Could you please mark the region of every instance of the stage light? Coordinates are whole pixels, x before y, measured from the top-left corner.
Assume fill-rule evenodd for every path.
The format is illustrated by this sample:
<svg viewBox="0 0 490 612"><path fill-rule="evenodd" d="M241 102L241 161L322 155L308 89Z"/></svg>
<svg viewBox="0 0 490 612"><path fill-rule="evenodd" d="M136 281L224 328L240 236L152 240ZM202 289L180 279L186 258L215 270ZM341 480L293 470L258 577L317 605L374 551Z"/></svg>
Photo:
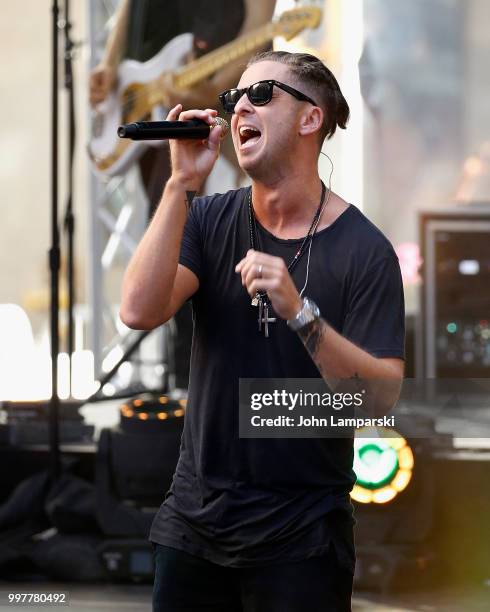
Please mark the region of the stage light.
<svg viewBox="0 0 490 612"><path fill-rule="evenodd" d="M369 431L365 429L359 430L354 441L354 463L353 468L357 477L357 481L351 493L351 497L357 502L365 504L373 503L384 504L392 500L407 487L411 479L414 462L413 452L405 439L393 430L379 428L376 432L369 430L370 437L364 437Z"/></svg>
<svg viewBox="0 0 490 612"><path fill-rule="evenodd" d="M103 386L102 391L105 396L111 397L116 394L116 389L112 383L107 383Z"/></svg>
<svg viewBox="0 0 490 612"><path fill-rule="evenodd" d="M102 365L102 371L106 373L110 371L123 356L124 352L121 346L118 345L113 348L103 360Z"/></svg>
<svg viewBox="0 0 490 612"><path fill-rule="evenodd" d="M50 397L51 375L48 358L41 360L39 351L36 346L30 321L25 311L19 306L15 304L0 304L0 400L21 401L33 401Z"/></svg>
<svg viewBox="0 0 490 612"><path fill-rule="evenodd" d="M129 400L120 406L120 421L122 428L131 432L138 431L149 431L155 428L158 432L162 426L161 421L168 421L180 420L185 414L185 398L177 399L167 395L156 395L148 393Z"/></svg>
<svg viewBox="0 0 490 612"><path fill-rule="evenodd" d="M446 328L449 334L450 332L451 334L456 333L457 329L457 324L453 322L452 322L448 324Z"/></svg>

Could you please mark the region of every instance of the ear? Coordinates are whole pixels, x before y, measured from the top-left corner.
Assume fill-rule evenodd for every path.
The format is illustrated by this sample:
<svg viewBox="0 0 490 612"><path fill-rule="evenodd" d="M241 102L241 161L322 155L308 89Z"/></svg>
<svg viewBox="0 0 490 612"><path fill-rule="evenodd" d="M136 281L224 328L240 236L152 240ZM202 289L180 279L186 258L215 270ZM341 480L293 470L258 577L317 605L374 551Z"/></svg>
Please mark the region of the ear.
<svg viewBox="0 0 490 612"><path fill-rule="evenodd" d="M303 112L300 118L299 131L299 135L307 135L312 134L320 130L323 123L324 115L323 111L320 107L316 106L309 105L307 109Z"/></svg>

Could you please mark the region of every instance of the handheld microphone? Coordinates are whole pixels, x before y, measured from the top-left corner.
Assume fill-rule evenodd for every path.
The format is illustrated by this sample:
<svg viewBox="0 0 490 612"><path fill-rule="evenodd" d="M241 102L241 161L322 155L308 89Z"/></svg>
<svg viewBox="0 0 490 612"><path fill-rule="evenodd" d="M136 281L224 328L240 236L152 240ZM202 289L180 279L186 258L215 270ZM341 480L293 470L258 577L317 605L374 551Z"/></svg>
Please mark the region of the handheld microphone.
<svg viewBox="0 0 490 612"><path fill-rule="evenodd" d="M229 123L220 117L216 117L211 125L202 120L196 119L185 121L174 121L136 122L119 126L117 132L119 138L128 138L134 140L154 140L177 139L199 139L203 140L209 138L210 130L219 125L222 129L222 139L229 130Z"/></svg>

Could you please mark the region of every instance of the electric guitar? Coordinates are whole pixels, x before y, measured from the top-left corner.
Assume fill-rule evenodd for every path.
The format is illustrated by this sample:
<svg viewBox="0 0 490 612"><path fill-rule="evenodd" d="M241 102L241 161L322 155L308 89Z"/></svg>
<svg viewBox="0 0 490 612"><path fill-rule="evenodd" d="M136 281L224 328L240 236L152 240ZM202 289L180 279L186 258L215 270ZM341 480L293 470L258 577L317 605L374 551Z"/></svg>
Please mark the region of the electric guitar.
<svg viewBox="0 0 490 612"><path fill-rule="evenodd" d="M170 77L173 86L180 89L191 88L230 62L258 49L278 35L289 40L306 28L315 28L320 24L321 9L312 5L285 11L278 19L239 37L235 40L189 63L185 62L193 48L193 36L190 32L179 35L166 44L159 53L145 63L127 59L119 65L117 88L99 105L92 112L91 138L88 147L89 155L97 171L109 177L122 174L138 159L149 144L145 142L120 139L117 135L118 125L139 121L163 120L168 112L164 107L164 81Z"/></svg>

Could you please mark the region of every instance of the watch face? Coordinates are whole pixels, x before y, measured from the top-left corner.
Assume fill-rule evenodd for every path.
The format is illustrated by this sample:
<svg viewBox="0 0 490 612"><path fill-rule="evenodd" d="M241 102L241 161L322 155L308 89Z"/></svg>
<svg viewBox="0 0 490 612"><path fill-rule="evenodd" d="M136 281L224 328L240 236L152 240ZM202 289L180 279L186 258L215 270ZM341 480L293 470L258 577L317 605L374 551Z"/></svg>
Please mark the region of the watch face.
<svg viewBox="0 0 490 612"><path fill-rule="evenodd" d="M309 300L308 301L308 306L309 310L314 318L317 318L320 314L319 308L318 307L313 301Z"/></svg>
<svg viewBox="0 0 490 612"><path fill-rule="evenodd" d="M292 329L296 331L302 327L313 321L320 316L320 312L316 304L309 299L304 297L302 308L295 318L288 323Z"/></svg>

